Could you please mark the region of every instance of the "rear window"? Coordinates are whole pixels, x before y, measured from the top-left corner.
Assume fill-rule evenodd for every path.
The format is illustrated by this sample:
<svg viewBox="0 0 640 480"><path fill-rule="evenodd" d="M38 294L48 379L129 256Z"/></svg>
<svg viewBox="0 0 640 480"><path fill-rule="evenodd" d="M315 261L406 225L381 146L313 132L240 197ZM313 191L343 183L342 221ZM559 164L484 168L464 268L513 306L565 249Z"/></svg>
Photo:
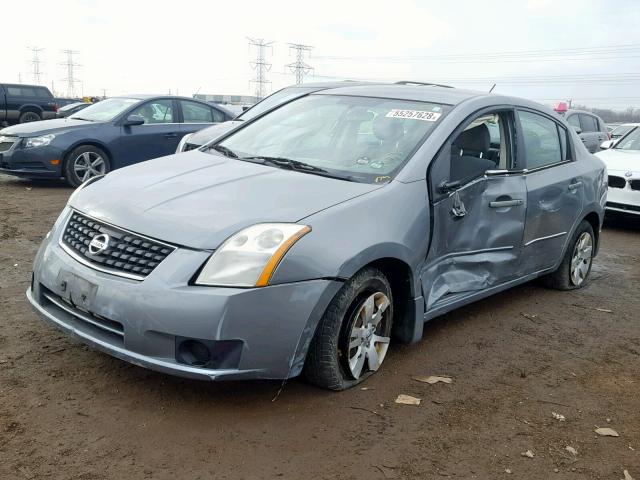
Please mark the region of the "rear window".
<svg viewBox="0 0 640 480"><path fill-rule="evenodd" d="M49 99L52 98L52 94L45 88L36 88L35 90L38 97L43 98Z"/></svg>
<svg viewBox="0 0 640 480"><path fill-rule="evenodd" d="M583 132L595 132L599 131L598 123L596 118L590 115L580 114L580 120L582 127L581 127Z"/></svg>

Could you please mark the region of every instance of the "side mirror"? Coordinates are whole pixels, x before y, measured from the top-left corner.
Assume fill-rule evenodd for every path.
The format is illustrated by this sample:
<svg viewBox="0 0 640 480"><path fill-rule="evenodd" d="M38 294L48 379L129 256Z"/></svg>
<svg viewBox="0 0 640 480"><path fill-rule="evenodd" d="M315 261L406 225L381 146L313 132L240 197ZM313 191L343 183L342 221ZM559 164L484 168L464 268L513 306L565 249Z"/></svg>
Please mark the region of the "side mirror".
<svg viewBox="0 0 640 480"><path fill-rule="evenodd" d="M615 140L611 139L612 140L607 140L601 143L600 146L601 149L608 149L612 148L615 143Z"/></svg>
<svg viewBox="0 0 640 480"><path fill-rule="evenodd" d="M250 107L248 106L242 106L242 110L243 112L248 110Z"/></svg>
<svg viewBox="0 0 640 480"><path fill-rule="evenodd" d="M141 125L145 123L145 119L142 116L138 115L129 115L123 124L125 126L130 126Z"/></svg>
<svg viewBox="0 0 640 480"><path fill-rule="evenodd" d="M572 126L572 127L577 134L581 134L582 133L582 129L581 128L576 126Z"/></svg>

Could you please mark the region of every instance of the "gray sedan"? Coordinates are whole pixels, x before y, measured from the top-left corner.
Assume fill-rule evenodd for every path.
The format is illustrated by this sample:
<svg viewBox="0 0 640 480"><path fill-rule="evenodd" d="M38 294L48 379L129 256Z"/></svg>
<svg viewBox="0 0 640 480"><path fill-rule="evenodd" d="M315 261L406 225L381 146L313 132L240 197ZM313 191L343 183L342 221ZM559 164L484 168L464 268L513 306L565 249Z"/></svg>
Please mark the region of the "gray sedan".
<svg viewBox="0 0 640 480"><path fill-rule="evenodd" d="M288 378L304 373L309 382L338 391L359 383L382 367L391 342L411 343L420 340L425 322L446 312L540 276L551 287L568 290L586 285L597 248L608 186L603 162L588 152L573 129L550 109L523 99L446 88L403 85L362 85L333 88L306 95L241 125L207 147L124 168L86 182L73 195L37 253L28 300L45 320L95 347L136 365L197 379Z"/></svg>

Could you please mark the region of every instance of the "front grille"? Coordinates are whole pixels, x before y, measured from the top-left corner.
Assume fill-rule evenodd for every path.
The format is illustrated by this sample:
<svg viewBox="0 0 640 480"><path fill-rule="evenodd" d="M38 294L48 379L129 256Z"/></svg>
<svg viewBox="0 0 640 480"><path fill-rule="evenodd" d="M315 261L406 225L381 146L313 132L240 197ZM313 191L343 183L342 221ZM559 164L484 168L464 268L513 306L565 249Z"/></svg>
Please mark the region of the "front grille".
<svg viewBox="0 0 640 480"><path fill-rule="evenodd" d="M618 203L614 202L607 202L606 205L607 207L616 208L622 210L632 211L636 212L640 212L640 206L631 205Z"/></svg>
<svg viewBox="0 0 640 480"><path fill-rule="evenodd" d="M640 179L634 179L636 180L632 180L629 182L632 190L640 190Z"/></svg>
<svg viewBox="0 0 640 480"><path fill-rule="evenodd" d="M626 184L626 180L622 177L610 175L608 177L608 183L609 187L618 188L624 188Z"/></svg>
<svg viewBox="0 0 640 480"><path fill-rule="evenodd" d="M69 219L61 238L61 243L69 249L83 261L97 269L118 275L141 280L149 274L170 254L174 251L175 247L129 232L101 221L96 220L74 211ZM89 249L89 244L94 237L101 234L108 235L107 249L93 255Z"/></svg>

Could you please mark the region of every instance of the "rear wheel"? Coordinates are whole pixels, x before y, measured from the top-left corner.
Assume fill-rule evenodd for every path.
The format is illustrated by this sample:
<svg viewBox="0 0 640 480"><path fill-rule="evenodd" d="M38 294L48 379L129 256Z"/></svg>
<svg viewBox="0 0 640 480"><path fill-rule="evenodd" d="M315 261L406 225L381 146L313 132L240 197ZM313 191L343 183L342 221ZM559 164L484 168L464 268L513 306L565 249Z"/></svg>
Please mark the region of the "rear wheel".
<svg viewBox="0 0 640 480"><path fill-rule="evenodd" d="M393 318L393 306L391 290L388 280L377 268L365 268L359 272L345 284L327 309L321 320L309 350L304 370L305 376L309 382L321 387L333 390L343 390L358 384L379 369L386 356L390 342L390 337Z"/></svg>
<svg viewBox="0 0 640 480"><path fill-rule="evenodd" d="M110 171L110 165L108 157L104 151L92 145L84 145L76 148L69 154L65 162L64 173L65 180L73 187L77 187L85 181L96 176L103 175Z"/></svg>
<svg viewBox="0 0 640 480"><path fill-rule="evenodd" d="M19 123L27 123L36 121L40 121L42 119L38 113L36 112L31 111L27 111L22 113L19 118Z"/></svg>
<svg viewBox="0 0 640 480"><path fill-rule="evenodd" d="M574 233L570 243L560 266L556 271L544 278L545 282L549 287L563 290L567 290L581 288L587 284L591 270L595 244L595 237L591 224L584 219Z"/></svg>

